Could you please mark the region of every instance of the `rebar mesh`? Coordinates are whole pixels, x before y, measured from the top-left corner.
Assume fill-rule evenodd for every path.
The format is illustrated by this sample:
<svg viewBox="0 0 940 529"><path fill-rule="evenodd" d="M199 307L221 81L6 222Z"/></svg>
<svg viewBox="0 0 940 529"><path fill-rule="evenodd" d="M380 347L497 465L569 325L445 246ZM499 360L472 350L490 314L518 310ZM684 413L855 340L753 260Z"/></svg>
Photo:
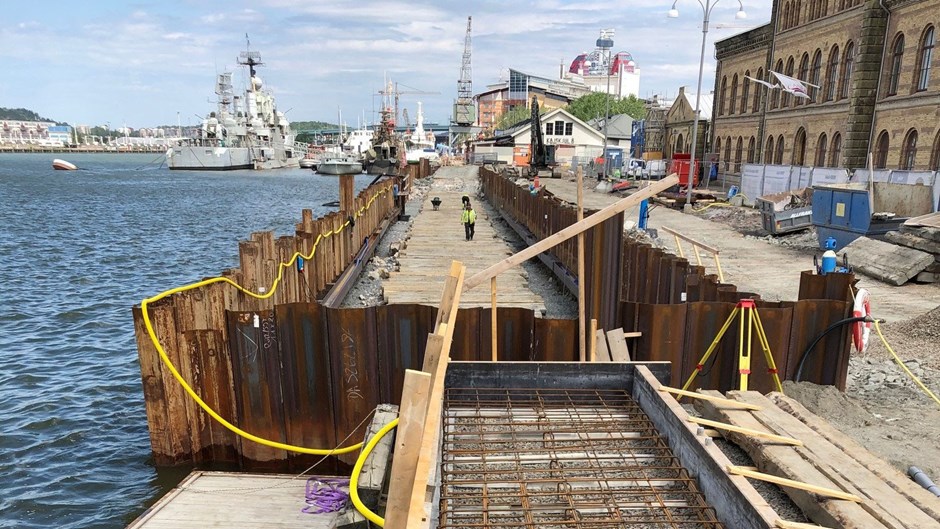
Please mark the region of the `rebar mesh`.
<svg viewBox="0 0 940 529"><path fill-rule="evenodd" d="M566 528L593 529L623 527L700 529L722 527L692 480L642 410L627 392L571 389L533 390L447 388L443 413L442 479L439 528Z"/></svg>

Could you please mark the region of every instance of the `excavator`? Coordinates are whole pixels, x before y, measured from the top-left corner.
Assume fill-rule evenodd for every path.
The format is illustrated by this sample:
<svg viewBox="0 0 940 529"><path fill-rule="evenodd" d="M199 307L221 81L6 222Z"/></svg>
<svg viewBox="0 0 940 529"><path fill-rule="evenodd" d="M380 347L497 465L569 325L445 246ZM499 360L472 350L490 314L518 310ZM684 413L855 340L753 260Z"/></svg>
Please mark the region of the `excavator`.
<svg viewBox="0 0 940 529"><path fill-rule="evenodd" d="M555 145L546 145L544 141L538 99L533 95L531 105L531 139L529 165L529 177L540 176L540 170L546 170L545 176L551 177L555 163L554 157L555 151Z"/></svg>

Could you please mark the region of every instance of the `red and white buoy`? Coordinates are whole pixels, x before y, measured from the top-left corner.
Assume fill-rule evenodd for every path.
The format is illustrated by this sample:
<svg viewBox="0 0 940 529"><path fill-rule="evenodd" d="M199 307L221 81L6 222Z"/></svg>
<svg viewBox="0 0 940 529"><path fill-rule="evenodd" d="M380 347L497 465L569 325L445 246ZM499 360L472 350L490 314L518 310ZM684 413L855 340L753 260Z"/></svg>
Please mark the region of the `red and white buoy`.
<svg viewBox="0 0 940 529"><path fill-rule="evenodd" d="M870 321L857 321L853 326L853 342L857 351L862 353L866 350L869 340L872 324ZM855 295L853 313L854 317L871 317L871 310L870 291L861 287Z"/></svg>
<svg viewBox="0 0 940 529"><path fill-rule="evenodd" d="M78 170L77 166L67 161L59 159L54 159L52 163L52 167L56 170Z"/></svg>

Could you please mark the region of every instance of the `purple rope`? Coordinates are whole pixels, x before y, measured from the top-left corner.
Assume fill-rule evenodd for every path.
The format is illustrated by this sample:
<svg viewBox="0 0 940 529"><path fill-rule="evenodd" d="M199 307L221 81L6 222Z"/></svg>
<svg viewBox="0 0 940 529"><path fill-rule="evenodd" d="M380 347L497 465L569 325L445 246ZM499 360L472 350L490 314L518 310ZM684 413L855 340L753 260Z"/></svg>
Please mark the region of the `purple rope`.
<svg viewBox="0 0 940 529"><path fill-rule="evenodd" d="M307 480L306 484L305 499L306 506L300 510L308 514L321 514L337 512L347 507L349 497L348 493L341 488L349 486L349 478L319 478L315 477Z"/></svg>

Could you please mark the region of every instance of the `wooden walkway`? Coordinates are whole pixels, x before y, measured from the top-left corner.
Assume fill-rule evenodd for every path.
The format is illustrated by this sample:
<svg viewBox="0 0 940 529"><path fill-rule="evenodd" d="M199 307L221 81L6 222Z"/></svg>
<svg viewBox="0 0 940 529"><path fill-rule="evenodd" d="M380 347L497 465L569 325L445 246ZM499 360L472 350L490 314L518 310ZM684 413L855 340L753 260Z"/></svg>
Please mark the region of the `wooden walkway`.
<svg viewBox="0 0 940 529"><path fill-rule="evenodd" d="M324 514L307 514L300 511L304 507L306 479L290 475L281 475L194 471L175 488L129 525L127 529L200 529L204 528L253 529L261 527L276 529L331 529L338 513Z"/></svg>
<svg viewBox="0 0 940 529"><path fill-rule="evenodd" d="M460 260L466 267L467 277L513 254L512 248L497 235L481 204L477 204L476 192L479 186L478 166L447 166L439 169L434 175L434 182L415 220L408 240L399 258L400 272L391 272L391 277L383 283L386 302L394 304L417 303L437 305L440 301L445 277L453 260ZM500 307L521 307L536 310L537 314L544 308L544 299L529 288L525 271L520 267L515 267L497 277L497 302ZM489 307L491 303L490 285L482 285L462 294L460 307ZM469 195L477 215L474 239L468 242L465 238L461 217L463 195ZM441 198L440 210L434 210L431 200L435 197Z"/></svg>

